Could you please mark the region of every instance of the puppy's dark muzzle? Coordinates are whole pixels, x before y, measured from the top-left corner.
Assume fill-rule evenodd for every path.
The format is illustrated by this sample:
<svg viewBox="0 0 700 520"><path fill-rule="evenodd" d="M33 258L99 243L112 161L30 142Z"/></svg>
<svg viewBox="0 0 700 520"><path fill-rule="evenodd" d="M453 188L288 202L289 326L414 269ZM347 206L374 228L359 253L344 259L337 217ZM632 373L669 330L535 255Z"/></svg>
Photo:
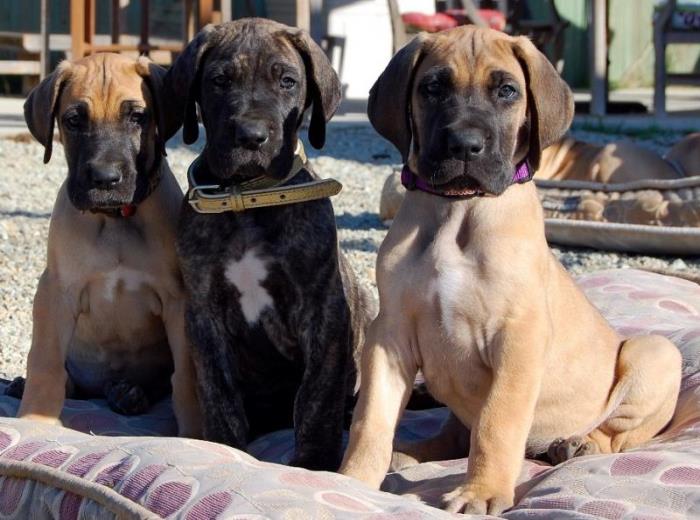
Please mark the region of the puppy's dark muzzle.
<svg viewBox="0 0 700 520"><path fill-rule="evenodd" d="M267 122L262 120L239 120L233 122L234 140L235 146L247 149L253 151L258 151L270 140L270 130Z"/></svg>
<svg viewBox="0 0 700 520"><path fill-rule="evenodd" d="M84 175L92 188L103 190L107 190L115 188L122 182L124 169L122 165L111 163L102 164L98 163L90 163L85 166Z"/></svg>
<svg viewBox="0 0 700 520"><path fill-rule="evenodd" d="M473 127L471 128L449 128L446 132L445 140L447 148L447 155L458 160L471 161L480 159L484 156L488 137L486 131Z"/></svg>
<svg viewBox="0 0 700 520"><path fill-rule="evenodd" d="M425 171L430 172L430 180L433 185L446 189L463 190L473 190L498 196L511 184L512 172L508 161L504 161L498 152L498 143L489 129L462 122L449 125L439 134L440 140L433 149L432 165L426 163Z"/></svg>

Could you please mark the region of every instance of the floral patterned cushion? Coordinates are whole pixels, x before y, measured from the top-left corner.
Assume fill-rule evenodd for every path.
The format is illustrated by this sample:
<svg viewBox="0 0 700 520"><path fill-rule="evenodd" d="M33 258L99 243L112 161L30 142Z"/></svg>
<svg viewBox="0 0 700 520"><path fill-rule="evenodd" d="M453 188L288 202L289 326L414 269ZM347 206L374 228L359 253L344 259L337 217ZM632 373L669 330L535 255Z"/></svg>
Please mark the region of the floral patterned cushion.
<svg viewBox="0 0 700 520"><path fill-rule="evenodd" d="M109 412L101 402L68 401L62 418L71 429L47 426L10 418L0 418L0 518L178 518L196 520L219 518L440 518L452 516L431 506L439 505L441 495L462 482L468 459L426 463L387 476L382 491L374 491L349 478L330 473L307 471L264 461L287 462L293 447L292 431L275 432L255 441L249 448L255 457L227 447L202 441L142 435L171 435L174 427L168 403L161 403L144 417L124 418ZM509 518L539 517L557 519L624 518L635 519L700 517L700 286L686 281L633 270L617 270L579 277L579 284L617 330L626 335L649 333L663 334L680 347L684 357L682 389L673 422L664 434L638 449L621 454L582 457L554 467L535 461L526 461L518 481L515 507L502 516ZM405 414L398 434L405 439L425 438L435 433L446 416L445 408ZM9 398L0 398L0 414L14 415L17 403ZM101 434L87 435L76 430Z"/></svg>

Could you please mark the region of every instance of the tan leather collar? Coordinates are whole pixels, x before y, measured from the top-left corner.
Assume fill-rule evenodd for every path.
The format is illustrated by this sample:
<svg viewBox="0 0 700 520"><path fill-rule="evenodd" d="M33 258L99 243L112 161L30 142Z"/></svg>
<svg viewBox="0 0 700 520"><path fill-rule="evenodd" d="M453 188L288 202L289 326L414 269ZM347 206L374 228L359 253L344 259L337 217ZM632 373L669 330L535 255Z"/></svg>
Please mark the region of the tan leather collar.
<svg viewBox="0 0 700 520"><path fill-rule="evenodd" d="M320 199L336 195L341 191L342 185L334 179L323 179L294 185L282 186L306 166L307 160L302 142L298 140L293 164L289 174L282 181L263 176L257 177L229 187L223 188L219 185L198 185L194 176L199 157L191 164L188 170L188 182L190 187L187 194L188 202L194 210L200 213L221 213L230 211L239 212L249 209L290 204Z"/></svg>

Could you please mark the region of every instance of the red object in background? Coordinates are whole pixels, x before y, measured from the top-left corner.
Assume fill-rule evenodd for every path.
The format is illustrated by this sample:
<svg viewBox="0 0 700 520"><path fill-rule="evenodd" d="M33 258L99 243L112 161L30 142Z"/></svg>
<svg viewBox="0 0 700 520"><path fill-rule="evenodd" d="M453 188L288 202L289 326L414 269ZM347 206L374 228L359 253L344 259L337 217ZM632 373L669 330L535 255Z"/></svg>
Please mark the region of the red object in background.
<svg viewBox="0 0 700 520"><path fill-rule="evenodd" d="M478 9L478 12L481 17L488 25L492 29L503 31L506 26L506 18L500 11L493 9ZM458 21L459 25L463 25L469 23L469 19L466 15L466 11L461 9L452 9L447 11L444 13L453 17Z"/></svg>
<svg viewBox="0 0 700 520"><path fill-rule="evenodd" d="M431 32L437 32L455 27L459 25L458 21L453 17L444 13L427 14L415 12L411 12L400 15L405 25L424 31Z"/></svg>
<svg viewBox="0 0 700 520"><path fill-rule="evenodd" d="M404 24L422 31L431 32L436 32L452 28L470 23L465 11L460 9L454 9L443 12L432 14L427 14L415 12L402 13L401 17ZM501 31L505 30L506 22L505 16L500 11L491 9L479 9L479 14L489 26L491 28Z"/></svg>

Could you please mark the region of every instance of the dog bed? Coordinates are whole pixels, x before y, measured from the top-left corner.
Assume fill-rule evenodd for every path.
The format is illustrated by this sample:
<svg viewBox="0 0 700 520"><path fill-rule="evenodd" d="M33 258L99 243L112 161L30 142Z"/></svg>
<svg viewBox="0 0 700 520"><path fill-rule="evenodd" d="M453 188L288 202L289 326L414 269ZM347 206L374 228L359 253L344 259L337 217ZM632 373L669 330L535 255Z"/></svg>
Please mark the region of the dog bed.
<svg viewBox="0 0 700 520"><path fill-rule="evenodd" d="M578 181L535 180L545 214L545 225L547 237L550 242L575 246L587 246L602 249L656 254L693 255L700 254L700 176L671 180L650 180L616 184L606 184Z"/></svg>
<svg viewBox="0 0 700 520"><path fill-rule="evenodd" d="M214 518L331 518L412 519L453 517L431 506L438 505L441 495L462 482L467 459L422 464L387 476L381 492L371 490L360 483L337 474L307 471L278 464L288 461L293 448L292 431L275 432L257 440L249 447L253 456L215 443L156 436L173 434L174 424L167 402L161 403L144 416L127 418L111 413L101 401L67 401L62 418L71 429L0 417L0 519L149 518L173 518L195 520ZM674 419L666 431L651 442L628 453L580 457L553 468L540 462L526 460L516 488L516 506L502 516L512 519L539 517L558 519L622 518L647 519L700 517L700 287L688 281L632 270L612 270L579 277L579 285L619 332L625 335L652 333L665 335L680 347L683 355L683 384ZM446 416L445 408L405 413L398 435L406 440L433 436ZM17 400L0 396L0 415L11 416L16 412Z"/></svg>

